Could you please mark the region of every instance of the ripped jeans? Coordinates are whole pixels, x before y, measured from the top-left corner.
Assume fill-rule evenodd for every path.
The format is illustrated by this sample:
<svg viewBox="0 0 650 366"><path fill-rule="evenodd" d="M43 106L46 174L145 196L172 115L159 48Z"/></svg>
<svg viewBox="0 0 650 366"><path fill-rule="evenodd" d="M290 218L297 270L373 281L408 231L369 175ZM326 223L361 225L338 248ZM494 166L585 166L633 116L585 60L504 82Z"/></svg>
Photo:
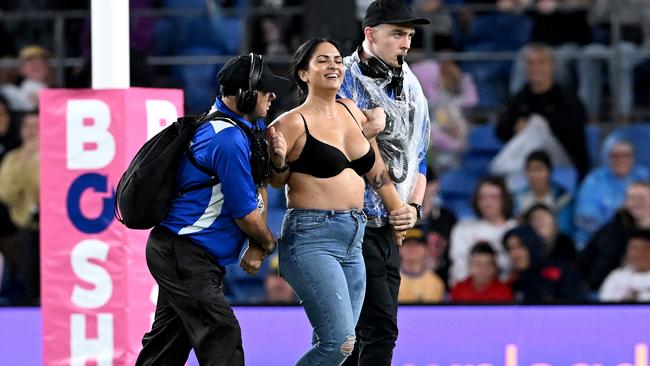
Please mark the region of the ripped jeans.
<svg viewBox="0 0 650 366"><path fill-rule="evenodd" d="M284 219L281 238L279 242L279 272L292 287L303 305L313 329L312 348L299 359L296 365L321 365L325 366L342 364L352 351L355 340L355 327L359 317L365 293L365 267L361 250L361 245L367 219L362 211L354 209L344 211L301 209L289 209Z"/></svg>

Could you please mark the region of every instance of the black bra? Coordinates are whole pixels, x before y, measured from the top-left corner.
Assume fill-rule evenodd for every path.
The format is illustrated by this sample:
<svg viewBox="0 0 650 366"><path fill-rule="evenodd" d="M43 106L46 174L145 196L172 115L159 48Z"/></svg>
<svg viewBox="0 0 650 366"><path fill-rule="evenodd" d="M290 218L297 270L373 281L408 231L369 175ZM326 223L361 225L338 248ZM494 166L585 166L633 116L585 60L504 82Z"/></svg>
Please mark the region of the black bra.
<svg viewBox="0 0 650 366"><path fill-rule="evenodd" d="M304 116L299 113L303 120L306 136L305 144L298 158L288 164L292 172L304 173L319 178L328 178L336 176L341 173L344 169L349 168L353 169L358 175L363 176L372 169L375 159L375 155L371 146L367 153L359 158L349 161L343 152L331 145L323 142L313 137L310 133ZM358 123L346 105L338 101L337 102L345 107L356 122Z"/></svg>

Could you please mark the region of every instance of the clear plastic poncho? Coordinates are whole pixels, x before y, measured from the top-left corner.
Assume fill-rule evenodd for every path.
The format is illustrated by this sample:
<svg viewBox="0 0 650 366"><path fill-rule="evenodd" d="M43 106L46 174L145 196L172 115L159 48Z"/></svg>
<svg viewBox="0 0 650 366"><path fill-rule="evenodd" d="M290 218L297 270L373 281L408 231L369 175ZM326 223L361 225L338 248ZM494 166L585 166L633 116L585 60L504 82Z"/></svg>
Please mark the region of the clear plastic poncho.
<svg viewBox="0 0 650 366"><path fill-rule="evenodd" d="M343 60L346 67L345 78L339 92L340 96L354 100L361 109L368 109L381 106L386 114L386 127L377 137L378 146L401 199L407 202L415 187L420 164L426 157L426 153L429 145L430 125L428 110L428 103L422 91L420 84L406 63L402 64L403 92L401 100L396 100L385 91L390 79L376 79L363 75L358 67L359 57L356 52ZM388 214L379 196L367 183L365 195L364 210L369 217L384 217Z"/></svg>

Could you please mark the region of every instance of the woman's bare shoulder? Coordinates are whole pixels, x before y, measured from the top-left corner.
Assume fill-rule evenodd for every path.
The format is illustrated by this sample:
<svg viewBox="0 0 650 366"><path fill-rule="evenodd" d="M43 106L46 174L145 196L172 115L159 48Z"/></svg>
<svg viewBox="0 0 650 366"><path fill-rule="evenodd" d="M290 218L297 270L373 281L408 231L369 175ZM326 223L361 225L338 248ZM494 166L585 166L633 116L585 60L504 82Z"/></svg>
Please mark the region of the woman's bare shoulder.
<svg viewBox="0 0 650 366"><path fill-rule="evenodd" d="M347 98L341 98L336 101L338 101L346 106L355 118L359 123L365 123L367 119L365 115L357 105L355 101L351 99Z"/></svg>
<svg viewBox="0 0 650 366"><path fill-rule="evenodd" d="M272 126L278 128L290 128L298 125L302 125L302 117L295 107L293 110L285 112L276 118L269 126L270 127Z"/></svg>
<svg viewBox="0 0 650 366"><path fill-rule="evenodd" d="M336 100L341 103L342 103L346 106L354 113L355 111L361 112L355 101L349 98L341 98Z"/></svg>

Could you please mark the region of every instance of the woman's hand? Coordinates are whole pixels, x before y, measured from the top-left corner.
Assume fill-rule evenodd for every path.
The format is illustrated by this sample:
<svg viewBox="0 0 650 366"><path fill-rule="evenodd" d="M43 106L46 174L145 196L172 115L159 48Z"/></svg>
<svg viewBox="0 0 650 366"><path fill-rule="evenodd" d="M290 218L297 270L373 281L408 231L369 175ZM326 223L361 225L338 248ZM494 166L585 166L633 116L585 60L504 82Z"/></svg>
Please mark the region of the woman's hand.
<svg viewBox="0 0 650 366"><path fill-rule="evenodd" d="M380 132L384 130L386 122L386 115L382 107L378 107L368 110L362 110L368 121L363 125L363 132L366 138L370 140L376 137Z"/></svg>
<svg viewBox="0 0 650 366"><path fill-rule="evenodd" d="M269 142L269 150L271 164L277 169L281 169L285 167L286 161L286 154L287 146L285 138L282 132L276 131L274 127L269 127L267 131L267 138Z"/></svg>
<svg viewBox="0 0 650 366"><path fill-rule="evenodd" d="M249 245L242 257L240 265L245 272L250 275L255 275L259 270L264 260L268 256L268 252L266 252L260 247L252 245Z"/></svg>

